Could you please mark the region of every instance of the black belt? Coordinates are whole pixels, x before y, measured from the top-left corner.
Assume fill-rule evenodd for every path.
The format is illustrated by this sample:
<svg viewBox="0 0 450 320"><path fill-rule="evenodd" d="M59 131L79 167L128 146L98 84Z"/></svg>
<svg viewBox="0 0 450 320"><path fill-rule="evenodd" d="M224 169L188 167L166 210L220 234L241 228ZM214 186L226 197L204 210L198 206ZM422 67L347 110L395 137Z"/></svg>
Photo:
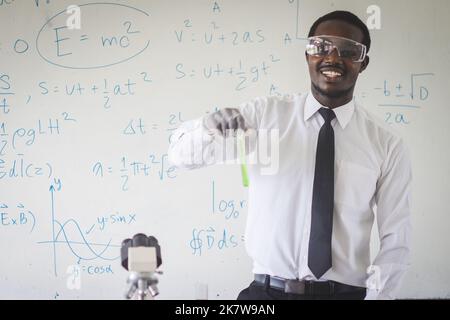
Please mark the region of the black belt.
<svg viewBox="0 0 450 320"><path fill-rule="evenodd" d="M346 293L354 293L366 291L366 288L348 285L333 281L306 281L294 279L284 279L262 274L255 274L255 281L258 283L274 289L281 290L287 293L310 295L330 295Z"/></svg>

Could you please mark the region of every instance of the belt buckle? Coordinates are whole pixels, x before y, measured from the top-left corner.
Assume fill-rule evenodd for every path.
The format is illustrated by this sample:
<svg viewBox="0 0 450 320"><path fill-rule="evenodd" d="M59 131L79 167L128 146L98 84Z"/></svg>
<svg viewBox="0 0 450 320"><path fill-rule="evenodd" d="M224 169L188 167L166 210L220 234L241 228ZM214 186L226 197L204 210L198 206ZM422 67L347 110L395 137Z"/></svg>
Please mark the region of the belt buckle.
<svg viewBox="0 0 450 320"><path fill-rule="evenodd" d="M285 293L304 294L305 294L306 290L304 281L294 280L290 280L290 279L285 281Z"/></svg>

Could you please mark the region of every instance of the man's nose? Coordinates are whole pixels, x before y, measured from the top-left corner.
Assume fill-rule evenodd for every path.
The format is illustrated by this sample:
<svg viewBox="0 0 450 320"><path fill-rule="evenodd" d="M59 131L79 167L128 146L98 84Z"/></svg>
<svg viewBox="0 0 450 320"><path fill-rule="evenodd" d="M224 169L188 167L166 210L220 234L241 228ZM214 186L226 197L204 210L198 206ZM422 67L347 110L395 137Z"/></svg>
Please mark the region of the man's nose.
<svg viewBox="0 0 450 320"><path fill-rule="evenodd" d="M339 52L337 47L334 47L331 52L327 55L325 56L324 60L328 62L330 62L341 61L341 57L339 56Z"/></svg>

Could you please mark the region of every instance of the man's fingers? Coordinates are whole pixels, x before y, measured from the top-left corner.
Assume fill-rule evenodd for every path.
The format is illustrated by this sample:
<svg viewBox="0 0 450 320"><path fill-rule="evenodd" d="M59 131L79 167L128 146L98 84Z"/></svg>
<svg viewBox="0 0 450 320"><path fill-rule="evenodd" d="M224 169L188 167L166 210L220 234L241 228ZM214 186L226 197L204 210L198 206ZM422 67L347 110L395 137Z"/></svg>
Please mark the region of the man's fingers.
<svg viewBox="0 0 450 320"><path fill-rule="evenodd" d="M236 131L238 128L238 120L237 118L233 118L229 123L229 129L232 131L230 132L232 136L235 136L236 135Z"/></svg>
<svg viewBox="0 0 450 320"><path fill-rule="evenodd" d="M224 121L223 117L220 112L215 112L209 116L210 121L209 122L209 127L215 129L213 130L217 130L222 134L223 134L224 126Z"/></svg>
<svg viewBox="0 0 450 320"><path fill-rule="evenodd" d="M227 109L223 109L223 117L228 121L232 121L230 120L234 118L236 113L235 109L229 108L225 108Z"/></svg>
<svg viewBox="0 0 450 320"><path fill-rule="evenodd" d="M247 131L247 127L244 119L242 116L243 115L238 115L240 116L236 118L237 124L237 128L239 129L243 129L241 130Z"/></svg>
<svg viewBox="0 0 450 320"><path fill-rule="evenodd" d="M226 137L227 127L227 123L224 118L223 120L222 118L221 124L220 122L221 126L220 125L221 129L221 133L223 137Z"/></svg>
<svg viewBox="0 0 450 320"><path fill-rule="evenodd" d="M241 129L245 131L248 130L244 119L239 110L240 109L227 108L218 111L210 115L207 120L206 124L208 128L212 128L220 131L220 132L223 137L227 137L231 135L236 136L236 130Z"/></svg>

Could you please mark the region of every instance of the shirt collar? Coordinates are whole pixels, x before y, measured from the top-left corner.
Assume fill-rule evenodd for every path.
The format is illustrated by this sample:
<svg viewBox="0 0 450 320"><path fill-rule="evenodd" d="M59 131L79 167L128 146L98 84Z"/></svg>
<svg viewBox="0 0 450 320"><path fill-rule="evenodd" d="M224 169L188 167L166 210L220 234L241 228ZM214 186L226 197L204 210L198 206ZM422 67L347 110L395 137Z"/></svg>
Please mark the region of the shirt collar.
<svg viewBox="0 0 450 320"><path fill-rule="evenodd" d="M343 130L347 126L351 119L355 109L354 99L346 104L333 109L333 110L340 125ZM306 123L320 108L327 108L318 102L313 95L311 91L310 91L305 102L304 115L304 119Z"/></svg>

